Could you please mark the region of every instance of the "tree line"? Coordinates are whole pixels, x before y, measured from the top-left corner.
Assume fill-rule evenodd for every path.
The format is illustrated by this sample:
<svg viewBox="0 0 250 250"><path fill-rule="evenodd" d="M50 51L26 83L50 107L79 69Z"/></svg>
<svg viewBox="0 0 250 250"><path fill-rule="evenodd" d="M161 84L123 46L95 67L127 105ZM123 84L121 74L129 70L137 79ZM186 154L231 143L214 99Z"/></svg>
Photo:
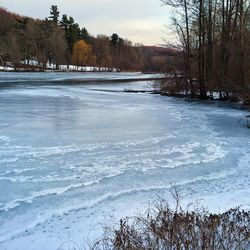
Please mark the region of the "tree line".
<svg viewBox="0 0 250 250"><path fill-rule="evenodd" d="M134 44L130 41L122 38L117 34L112 34L111 36L103 35L94 36L89 33L86 28L82 28L75 22L74 18L65 14L60 15L57 5L53 5L50 9L50 16L42 20L21 16L15 13L12 13L3 8L0 8L0 64L4 65L8 62L12 62L17 68L21 62L27 63L32 60L37 60L42 68L45 69L48 62L55 65L58 69L59 65L94 66L98 67L115 68L123 70L150 70L148 62L154 60L153 56L140 44Z"/></svg>
<svg viewBox="0 0 250 250"><path fill-rule="evenodd" d="M184 81L181 90L185 90L187 95L193 97L198 96L203 99L208 98L208 93L212 94L213 91L218 92L220 99L237 99L240 97L244 99L246 103L250 103L250 48L249 44L250 34L250 0L161 0L165 5L170 6L175 9L174 16L171 21L178 37L183 55L183 60L185 68Z"/></svg>

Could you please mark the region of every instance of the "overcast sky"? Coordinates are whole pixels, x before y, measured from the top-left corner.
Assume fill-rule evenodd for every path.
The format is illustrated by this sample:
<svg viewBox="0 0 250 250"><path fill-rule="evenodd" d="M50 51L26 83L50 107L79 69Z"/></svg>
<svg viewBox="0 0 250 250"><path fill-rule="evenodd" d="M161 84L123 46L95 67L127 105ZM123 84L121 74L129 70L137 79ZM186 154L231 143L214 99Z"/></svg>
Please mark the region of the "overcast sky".
<svg viewBox="0 0 250 250"><path fill-rule="evenodd" d="M162 5L160 0L0 0L0 6L5 7L11 11L32 17L43 18L49 15L49 9L51 5L58 5L61 14L65 13L74 17L76 22L78 22L82 27L86 27L90 33L95 35L99 33L109 35L113 33L118 33L121 37L130 39L134 42L138 42L147 45L162 44L162 38L166 38L165 29L164 25L168 22L168 9Z"/></svg>

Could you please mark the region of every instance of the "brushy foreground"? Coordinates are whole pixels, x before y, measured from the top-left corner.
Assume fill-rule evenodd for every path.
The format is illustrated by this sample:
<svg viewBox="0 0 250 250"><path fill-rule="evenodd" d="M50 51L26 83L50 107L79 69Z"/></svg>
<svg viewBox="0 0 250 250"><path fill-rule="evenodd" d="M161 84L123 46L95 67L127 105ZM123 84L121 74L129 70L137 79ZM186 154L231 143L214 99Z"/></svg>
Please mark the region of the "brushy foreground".
<svg viewBox="0 0 250 250"><path fill-rule="evenodd" d="M141 250L166 249L173 250L190 249L210 249L223 249L227 250L236 249L250 249L250 211L241 210L240 208L232 209L222 214L212 214L207 211L200 209L196 211L185 211L180 208L176 209L172 209L165 203L159 201L154 208L149 210L146 215L120 220L120 225L116 229L106 228L106 237L95 243L93 249Z"/></svg>

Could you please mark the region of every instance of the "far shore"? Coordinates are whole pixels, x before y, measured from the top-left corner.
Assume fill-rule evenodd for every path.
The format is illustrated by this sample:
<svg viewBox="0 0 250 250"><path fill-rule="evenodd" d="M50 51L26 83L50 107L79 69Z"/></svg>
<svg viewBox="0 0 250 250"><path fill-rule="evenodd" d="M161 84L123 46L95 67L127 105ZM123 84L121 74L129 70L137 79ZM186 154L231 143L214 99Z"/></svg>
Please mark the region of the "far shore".
<svg viewBox="0 0 250 250"><path fill-rule="evenodd" d="M99 89L96 91L113 92L136 93L143 93L160 95L164 96L173 97L178 99L182 99L189 102L195 102L208 105L216 105L220 107L230 108L242 110L250 111L250 105L245 104L241 101L229 101L221 100L217 98L208 98L207 100L203 100L199 98L192 98L188 97L184 94L178 93L180 94L174 94L152 89L153 90L138 90L134 89L114 90ZM35 79L31 82L38 83L61 84L65 84L65 83L78 85L79 84L105 83L119 83L140 82L147 81L151 82L163 79L160 75L162 73L152 72L138 72L146 75L154 75L159 74L159 76L140 78L125 78L103 79L83 79L79 78L55 80L47 80ZM66 71L53 70L37 71L15 71L1 70L0 68L0 72L17 73L53 73L51 72L60 73L105 73L137 73L137 72L125 71L72 71L74 70ZM28 85L32 84L26 80L16 80L9 82L5 81L0 83L0 87L7 87L11 85L28 83ZM95 91L95 89L92 90Z"/></svg>

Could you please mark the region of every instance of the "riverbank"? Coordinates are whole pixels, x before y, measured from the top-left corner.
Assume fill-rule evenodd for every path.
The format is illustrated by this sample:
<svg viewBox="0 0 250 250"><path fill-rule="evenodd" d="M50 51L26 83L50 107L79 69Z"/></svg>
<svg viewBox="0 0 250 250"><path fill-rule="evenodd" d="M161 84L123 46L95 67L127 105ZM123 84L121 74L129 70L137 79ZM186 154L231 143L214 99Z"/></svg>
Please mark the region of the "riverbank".
<svg viewBox="0 0 250 250"><path fill-rule="evenodd" d="M215 105L219 107L230 108L234 109L250 111L250 105L242 103L244 102L242 101L235 102L216 99L211 99L203 100L198 98L194 98L186 97L186 95L182 94L172 94L162 93L161 91L153 90L140 90L126 89L121 92L128 93L141 93L159 95L168 97L172 97L177 99L181 99L188 102L198 103L208 105Z"/></svg>
<svg viewBox="0 0 250 250"><path fill-rule="evenodd" d="M39 66L36 64L19 64L19 66L14 67L11 62L9 66L0 66L0 72L24 72L28 73L47 72L121 72L121 70L116 68L108 67L87 66L66 65L61 65L55 66L57 65L47 63L46 68Z"/></svg>

